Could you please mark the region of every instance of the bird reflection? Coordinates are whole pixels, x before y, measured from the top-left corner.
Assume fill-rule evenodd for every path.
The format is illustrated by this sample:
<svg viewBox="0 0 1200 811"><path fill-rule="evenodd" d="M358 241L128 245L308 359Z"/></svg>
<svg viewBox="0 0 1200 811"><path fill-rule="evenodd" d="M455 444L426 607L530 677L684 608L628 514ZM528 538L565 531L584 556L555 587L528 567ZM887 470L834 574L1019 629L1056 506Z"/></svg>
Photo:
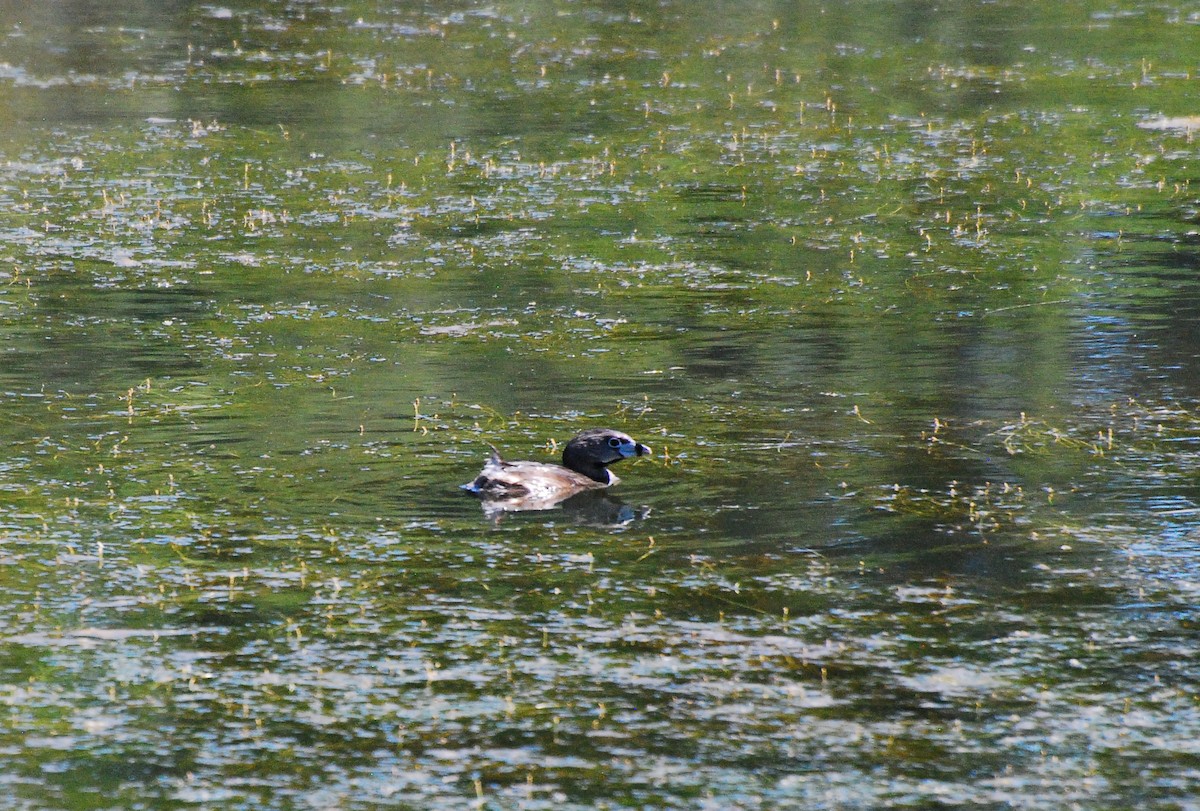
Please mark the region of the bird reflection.
<svg viewBox="0 0 1200 811"><path fill-rule="evenodd" d="M609 528L624 526L645 518L651 512L648 506L635 507L606 493L597 491L584 491L568 497L558 499L530 496L481 500L481 506L485 515L497 524L509 513L560 510L575 523L586 526Z"/></svg>

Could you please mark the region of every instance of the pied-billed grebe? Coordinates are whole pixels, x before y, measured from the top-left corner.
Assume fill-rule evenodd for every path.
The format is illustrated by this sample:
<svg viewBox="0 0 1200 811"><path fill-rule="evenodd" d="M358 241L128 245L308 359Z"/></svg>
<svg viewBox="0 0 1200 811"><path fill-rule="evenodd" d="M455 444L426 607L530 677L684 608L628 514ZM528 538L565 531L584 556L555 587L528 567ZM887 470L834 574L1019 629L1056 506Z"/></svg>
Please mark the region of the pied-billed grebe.
<svg viewBox="0 0 1200 811"><path fill-rule="evenodd" d="M547 509L580 492L610 487L620 481L607 466L626 458L651 454L651 448L618 431L597 428L585 430L571 439L564 448L562 466L531 461L503 461L495 447L479 475L462 488L486 500L511 502L511 509Z"/></svg>

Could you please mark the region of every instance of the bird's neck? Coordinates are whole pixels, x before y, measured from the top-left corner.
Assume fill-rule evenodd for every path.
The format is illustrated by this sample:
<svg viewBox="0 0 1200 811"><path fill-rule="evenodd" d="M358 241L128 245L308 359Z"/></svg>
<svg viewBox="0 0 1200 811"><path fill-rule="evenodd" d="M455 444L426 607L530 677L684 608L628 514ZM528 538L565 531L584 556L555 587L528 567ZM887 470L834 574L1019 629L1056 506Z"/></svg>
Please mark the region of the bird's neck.
<svg viewBox="0 0 1200 811"><path fill-rule="evenodd" d="M563 454L563 463L565 467L604 485L610 485L614 478L605 466L572 452L569 447Z"/></svg>

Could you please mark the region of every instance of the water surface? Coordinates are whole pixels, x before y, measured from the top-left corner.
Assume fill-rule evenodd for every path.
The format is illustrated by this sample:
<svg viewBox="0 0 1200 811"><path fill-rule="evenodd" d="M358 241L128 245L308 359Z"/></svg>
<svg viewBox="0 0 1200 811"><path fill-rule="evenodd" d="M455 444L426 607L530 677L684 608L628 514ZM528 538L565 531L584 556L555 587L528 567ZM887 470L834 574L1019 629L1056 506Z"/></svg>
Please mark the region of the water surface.
<svg viewBox="0 0 1200 811"><path fill-rule="evenodd" d="M0 4L0 236L0 548L2 603L0 778L14 808L562 808L1195 807L1200 775L1196 642L1197 247L1193 133L1196 12L1151 4L702 3L300 4L96 4ZM610 500L578 508L490 517L456 487L476 474L491 442L511 456L551 460L554 444L594 424L616 427L655 447L655 456L624 465Z"/></svg>

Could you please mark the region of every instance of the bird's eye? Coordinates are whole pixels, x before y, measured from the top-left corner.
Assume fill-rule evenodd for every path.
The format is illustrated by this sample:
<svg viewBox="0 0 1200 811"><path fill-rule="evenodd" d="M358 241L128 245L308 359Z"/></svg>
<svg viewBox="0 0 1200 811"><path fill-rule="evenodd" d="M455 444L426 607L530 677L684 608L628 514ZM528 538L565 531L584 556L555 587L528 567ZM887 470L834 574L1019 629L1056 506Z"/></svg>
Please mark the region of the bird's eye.
<svg viewBox="0 0 1200 811"><path fill-rule="evenodd" d="M608 440L608 445L613 448L618 448L621 444L621 440L615 437L613 437Z"/></svg>

